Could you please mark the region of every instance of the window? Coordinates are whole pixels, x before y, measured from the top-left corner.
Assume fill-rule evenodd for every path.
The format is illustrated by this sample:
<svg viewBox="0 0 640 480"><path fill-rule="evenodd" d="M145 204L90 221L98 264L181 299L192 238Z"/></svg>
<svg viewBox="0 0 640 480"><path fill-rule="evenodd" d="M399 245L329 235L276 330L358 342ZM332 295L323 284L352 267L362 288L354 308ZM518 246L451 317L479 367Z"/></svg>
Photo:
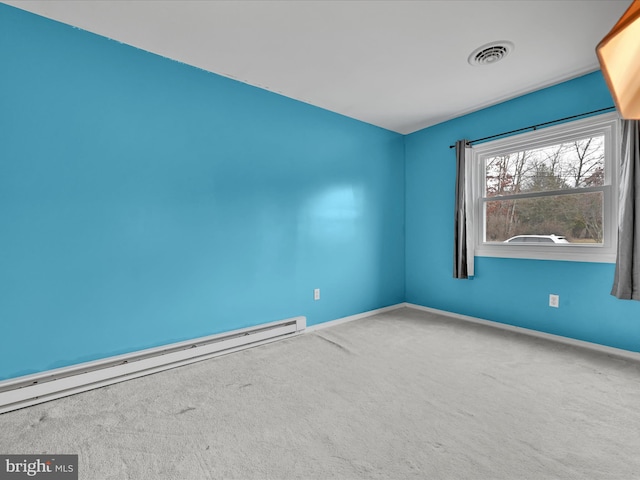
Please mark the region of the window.
<svg viewBox="0 0 640 480"><path fill-rule="evenodd" d="M474 146L470 162L472 185L475 256L488 256L602 262L615 262L617 234L617 181L616 168L619 162L618 119L616 112L556 126Z"/></svg>

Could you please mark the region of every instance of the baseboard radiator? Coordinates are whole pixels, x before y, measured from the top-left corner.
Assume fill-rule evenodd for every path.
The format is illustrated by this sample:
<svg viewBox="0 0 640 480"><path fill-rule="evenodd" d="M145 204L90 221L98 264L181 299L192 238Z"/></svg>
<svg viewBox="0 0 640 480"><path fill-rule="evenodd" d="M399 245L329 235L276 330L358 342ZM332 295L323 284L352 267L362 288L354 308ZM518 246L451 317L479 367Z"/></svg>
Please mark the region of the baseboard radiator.
<svg viewBox="0 0 640 480"><path fill-rule="evenodd" d="M55 399L196 362L281 339L300 333L306 328L306 317L297 317L284 320L167 345L62 368L6 380L0 382L0 414Z"/></svg>

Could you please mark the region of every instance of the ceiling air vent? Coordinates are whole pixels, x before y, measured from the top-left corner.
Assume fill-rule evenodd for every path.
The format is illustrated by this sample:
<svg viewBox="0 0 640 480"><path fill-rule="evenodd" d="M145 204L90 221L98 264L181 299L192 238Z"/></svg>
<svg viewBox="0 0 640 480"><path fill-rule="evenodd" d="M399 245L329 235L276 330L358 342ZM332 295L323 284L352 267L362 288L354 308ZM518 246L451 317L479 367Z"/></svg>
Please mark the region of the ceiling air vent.
<svg viewBox="0 0 640 480"><path fill-rule="evenodd" d="M489 65L498 62L508 55L514 48L513 42L505 41L496 41L482 46L473 51L467 60L472 66L483 65Z"/></svg>

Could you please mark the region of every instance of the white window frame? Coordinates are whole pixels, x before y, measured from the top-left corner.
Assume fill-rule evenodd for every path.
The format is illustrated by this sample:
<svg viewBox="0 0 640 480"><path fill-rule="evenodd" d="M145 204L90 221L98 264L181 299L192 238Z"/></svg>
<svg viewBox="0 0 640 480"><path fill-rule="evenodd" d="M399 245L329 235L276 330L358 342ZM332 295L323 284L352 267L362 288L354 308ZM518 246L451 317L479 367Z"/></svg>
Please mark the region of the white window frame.
<svg viewBox="0 0 640 480"><path fill-rule="evenodd" d="M471 180L470 190L472 200L471 211L475 256L492 257L612 263L616 261L618 217L618 168L620 161L620 122L618 113L614 112L583 119L480 144L472 148L467 178ZM603 218L603 243L598 245L580 244L548 244L540 245L528 244L484 242L485 217L484 198L486 177L485 160L492 157L524 150L528 150L567 142L596 135L605 135L605 186L601 189L604 193Z"/></svg>

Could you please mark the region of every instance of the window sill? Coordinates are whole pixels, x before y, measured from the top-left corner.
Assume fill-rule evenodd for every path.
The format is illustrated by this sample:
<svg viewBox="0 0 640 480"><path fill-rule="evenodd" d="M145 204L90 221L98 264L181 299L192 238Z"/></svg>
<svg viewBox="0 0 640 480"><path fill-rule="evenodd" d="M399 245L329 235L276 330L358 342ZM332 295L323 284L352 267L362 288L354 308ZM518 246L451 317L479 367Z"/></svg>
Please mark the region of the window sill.
<svg viewBox="0 0 640 480"><path fill-rule="evenodd" d="M588 262L599 263L616 263L616 253L615 249L602 246L590 245L550 245L546 246L486 244L481 246L477 246L475 252L475 256L484 257L511 258L560 261Z"/></svg>

